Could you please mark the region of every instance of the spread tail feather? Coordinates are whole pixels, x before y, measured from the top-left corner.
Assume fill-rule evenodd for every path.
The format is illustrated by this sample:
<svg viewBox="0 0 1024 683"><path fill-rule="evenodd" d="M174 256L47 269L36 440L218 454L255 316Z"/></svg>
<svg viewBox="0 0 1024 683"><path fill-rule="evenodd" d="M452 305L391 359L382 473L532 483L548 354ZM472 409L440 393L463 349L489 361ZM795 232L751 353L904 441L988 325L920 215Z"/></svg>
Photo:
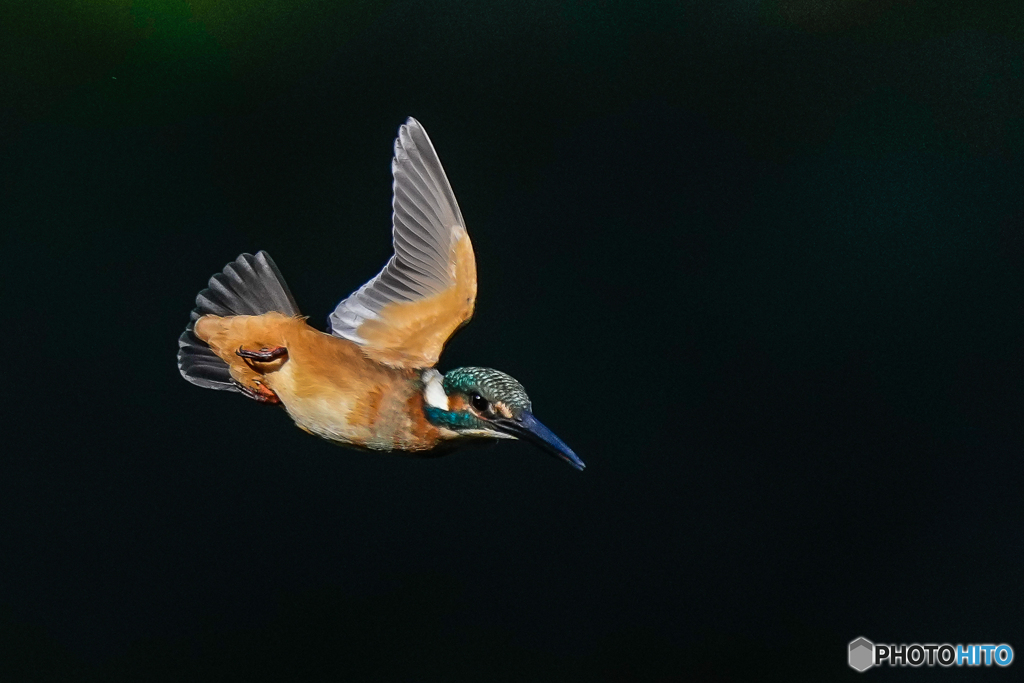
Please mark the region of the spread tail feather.
<svg viewBox="0 0 1024 683"><path fill-rule="evenodd" d="M178 367L183 377L190 382L202 387L221 390L240 391L229 372L229 366L204 342L195 335L194 328L197 319L208 314L220 316L259 315L274 311L291 316L299 316L299 310L273 259L263 250L254 255L243 254L210 279L209 286L197 295L196 305L185 331L179 338Z"/></svg>

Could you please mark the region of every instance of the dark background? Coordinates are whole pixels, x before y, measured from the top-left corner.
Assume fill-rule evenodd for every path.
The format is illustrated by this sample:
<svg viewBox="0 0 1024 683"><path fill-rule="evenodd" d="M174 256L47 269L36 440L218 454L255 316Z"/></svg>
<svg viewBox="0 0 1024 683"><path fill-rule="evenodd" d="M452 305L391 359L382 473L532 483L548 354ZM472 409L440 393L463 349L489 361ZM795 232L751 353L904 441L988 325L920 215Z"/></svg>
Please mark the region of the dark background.
<svg viewBox="0 0 1024 683"><path fill-rule="evenodd" d="M1023 654L1024 390L1024 4L973 1L581 2L385 2L143 0L99 3L5 3L0 13L0 251L4 284L3 455L0 459L0 676L5 680L643 680L859 680L846 663L846 643L861 635L877 642L1008 643ZM206 279L243 250L272 252L303 309L318 326L336 302L377 272L389 255L390 153L395 130L409 114L421 119L435 142L475 241L479 272L478 315L447 349L441 370L468 364L502 368L526 384L538 414L588 462L583 474L520 443L505 443L432 461L344 451L296 430L282 411L185 383L175 367L176 340ZM1024 663L1005 671L885 669L864 677L1013 677Z"/></svg>

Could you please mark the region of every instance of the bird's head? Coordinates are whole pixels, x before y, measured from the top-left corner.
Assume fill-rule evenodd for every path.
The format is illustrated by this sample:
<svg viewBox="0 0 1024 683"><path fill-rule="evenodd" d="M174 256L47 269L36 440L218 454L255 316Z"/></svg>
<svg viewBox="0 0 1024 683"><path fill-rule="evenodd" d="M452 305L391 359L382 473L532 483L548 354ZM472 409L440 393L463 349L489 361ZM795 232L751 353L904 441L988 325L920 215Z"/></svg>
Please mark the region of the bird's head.
<svg viewBox="0 0 1024 683"><path fill-rule="evenodd" d="M544 450L563 459L580 471L586 466L565 443L533 416L531 403L522 385L509 375L489 368L465 367L452 370L440 377L439 373L432 376L424 375L425 391L425 408L428 419L434 424L456 432L462 437L521 438L532 442Z"/></svg>

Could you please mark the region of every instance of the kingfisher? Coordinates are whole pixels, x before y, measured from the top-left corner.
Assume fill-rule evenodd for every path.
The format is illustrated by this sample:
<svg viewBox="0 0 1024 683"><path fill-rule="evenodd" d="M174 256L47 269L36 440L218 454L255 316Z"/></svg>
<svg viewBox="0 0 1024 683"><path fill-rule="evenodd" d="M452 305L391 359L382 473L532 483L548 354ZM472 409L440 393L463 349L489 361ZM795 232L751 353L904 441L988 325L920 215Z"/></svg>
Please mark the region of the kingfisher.
<svg viewBox="0 0 1024 683"><path fill-rule="evenodd" d="M209 280L208 287L199 293L187 327L179 339L178 367L185 380L205 388L238 392L257 402L282 406L300 429L338 444L369 451L405 453L425 457L443 454L465 444L497 439L526 439L581 471L586 465L568 446L534 416L530 399L521 384L506 373L483 367L460 367L443 374L435 367L446 341L474 314L477 287L474 251L460 210L444 170L424 127L411 116L400 128L394 145L392 219L393 254L380 273L338 304L329 317L327 333L308 325L273 259L265 252L241 255Z"/></svg>

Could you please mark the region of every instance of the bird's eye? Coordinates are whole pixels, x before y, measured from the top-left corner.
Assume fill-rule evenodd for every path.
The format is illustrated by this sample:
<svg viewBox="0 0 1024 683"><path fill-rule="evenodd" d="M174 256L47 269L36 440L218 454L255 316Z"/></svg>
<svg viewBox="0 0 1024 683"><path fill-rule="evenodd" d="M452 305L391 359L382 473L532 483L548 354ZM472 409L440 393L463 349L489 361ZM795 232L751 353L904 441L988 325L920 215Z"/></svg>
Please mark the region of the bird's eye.
<svg viewBox="0 0 1024 683"><path fill-rule="evenodd" d="M490 406L488 401L479 394L474 392L470 396L470 402L473 408L480 412L486 412Z"/></svg>

